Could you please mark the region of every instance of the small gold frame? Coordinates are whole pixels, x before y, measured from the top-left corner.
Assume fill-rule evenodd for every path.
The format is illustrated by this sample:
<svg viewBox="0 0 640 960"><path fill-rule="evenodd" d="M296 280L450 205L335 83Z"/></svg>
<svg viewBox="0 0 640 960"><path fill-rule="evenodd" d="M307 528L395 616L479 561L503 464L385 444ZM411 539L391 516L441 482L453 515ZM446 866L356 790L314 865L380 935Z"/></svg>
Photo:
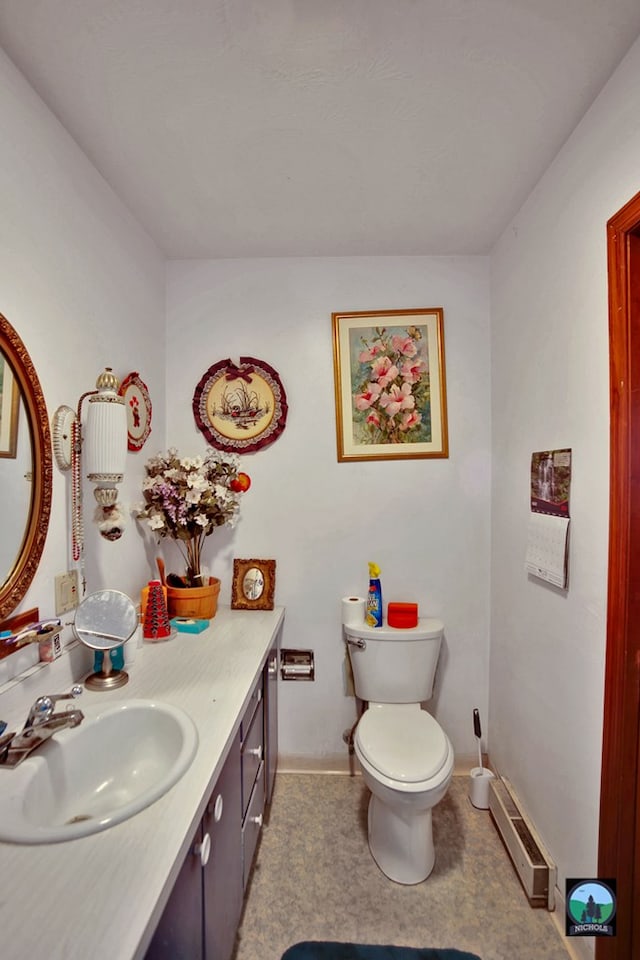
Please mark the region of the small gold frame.
<svg viewBox="0 0 640 960"><path fill-rule="evenodd" d="M256 609L261 610L270 610L274 609L275 577L276 560L270 559L234 559L234 570L232 588L231 608L246 610Z"/></svg>

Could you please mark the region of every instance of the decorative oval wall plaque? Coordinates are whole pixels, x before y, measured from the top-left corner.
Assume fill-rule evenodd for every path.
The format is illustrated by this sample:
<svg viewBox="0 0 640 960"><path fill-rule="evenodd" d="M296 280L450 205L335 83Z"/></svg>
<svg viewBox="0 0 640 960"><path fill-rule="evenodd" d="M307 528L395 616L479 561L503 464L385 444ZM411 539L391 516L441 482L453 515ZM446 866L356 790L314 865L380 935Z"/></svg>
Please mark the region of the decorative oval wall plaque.
<svg viewBox="0 0 640 960"><path fill-rule="evenodd" d="M211 445L227 452L254 452L274 442L284 429L288 407L284 388L276 371L265 362L249 357L241 357L237 365L229 359L220 361L209 368L196 387L193 399L193 410L196 424Z"/></svg>
<svg viewBox="0 0 640 960"><path fill-rule="evenodd" d="M139 451L146 441L151 431L152 404L147 386L140 378L138 372L132 372L125 377L120 386L119 393L124 399L127 413L128 447L129 451Z"/></svg>

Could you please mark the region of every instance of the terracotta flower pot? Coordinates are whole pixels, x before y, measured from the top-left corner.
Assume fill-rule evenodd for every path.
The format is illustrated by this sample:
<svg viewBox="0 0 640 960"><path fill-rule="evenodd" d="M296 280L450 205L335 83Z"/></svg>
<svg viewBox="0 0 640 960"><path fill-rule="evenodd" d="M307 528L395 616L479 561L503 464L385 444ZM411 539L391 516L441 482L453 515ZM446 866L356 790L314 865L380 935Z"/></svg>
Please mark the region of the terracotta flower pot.
<svg viewBox="0 0 640 960"><path fill-rule="evenodd" d="M198 619L211 619L215 616L220 588L220 579L213 577L209 577L209 584L199 587L180 588L167 586L167 603L170 617L184 617Z"/></svg>

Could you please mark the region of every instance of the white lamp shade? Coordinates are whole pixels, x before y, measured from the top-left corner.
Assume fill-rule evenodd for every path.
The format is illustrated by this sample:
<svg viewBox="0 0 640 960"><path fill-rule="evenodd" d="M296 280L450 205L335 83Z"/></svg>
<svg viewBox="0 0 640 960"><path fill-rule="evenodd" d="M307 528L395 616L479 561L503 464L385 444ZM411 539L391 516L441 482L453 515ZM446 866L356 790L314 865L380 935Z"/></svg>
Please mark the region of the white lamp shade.
<svg viewBox="0 0 640 960"><path fill-rule="evenodd" d="M125 470L128 439L126 407L123 398L109 391L101 392L89 398L89 402L83 447L84 463L87 477L94 483L117 483L122 482Z"/></svg>

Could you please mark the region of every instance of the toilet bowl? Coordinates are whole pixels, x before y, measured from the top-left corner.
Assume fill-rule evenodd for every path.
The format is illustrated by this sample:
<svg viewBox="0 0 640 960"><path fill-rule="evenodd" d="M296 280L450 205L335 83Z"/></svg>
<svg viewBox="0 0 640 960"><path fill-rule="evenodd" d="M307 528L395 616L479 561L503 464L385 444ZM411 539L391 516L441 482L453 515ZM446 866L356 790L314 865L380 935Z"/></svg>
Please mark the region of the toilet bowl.
<svg viewBox="0 0 640 960"><path fill-rule="evenodd" d="M371 792L368 811L368 838L371 854L383 873L393 881L407 885L420 883L428 877L436 863L432 832L432 809L446 794L453 774L454 754L450 741L433 717L416 704L369 704L356 729L353 745L365 782Z"/></svg>
<svg viewBox="0 0 640 960"><path fill-rule="evenodd" d="M444 628L441 620L426 618L412 628L370 627L365 624L343 624L344 632L353 671L355 693L367 706L355 730L354 749L366 784L371 792L368 815L368 841L373 858L385 875L399 884L417 884L426 879L434 867L435 857L432 830L432 808L444 797L453 775L454 753L450 741L435 719L421 707L431 698Z"/></svg>

